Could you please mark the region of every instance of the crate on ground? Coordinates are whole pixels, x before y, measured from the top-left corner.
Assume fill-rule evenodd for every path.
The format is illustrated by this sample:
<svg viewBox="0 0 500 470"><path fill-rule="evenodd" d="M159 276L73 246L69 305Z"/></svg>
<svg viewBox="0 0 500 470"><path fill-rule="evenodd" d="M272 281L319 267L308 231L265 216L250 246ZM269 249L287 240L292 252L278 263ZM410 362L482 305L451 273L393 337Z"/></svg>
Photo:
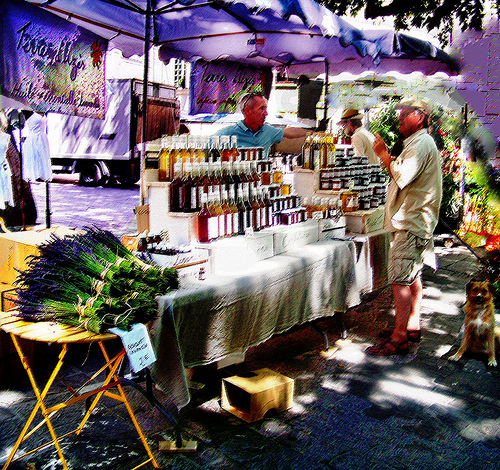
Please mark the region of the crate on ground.
<svg viewBox="0 0 500 470"><path fill-rule="evenodd" d="M266 368L256 370L245 376L234 376L224 379L222 383L222 394L221 405L223 409L248 422L253 422L262 419L268 411L273 410L280 412L287 410L292 406L294 387L294 380L290 378Z"/></svg>

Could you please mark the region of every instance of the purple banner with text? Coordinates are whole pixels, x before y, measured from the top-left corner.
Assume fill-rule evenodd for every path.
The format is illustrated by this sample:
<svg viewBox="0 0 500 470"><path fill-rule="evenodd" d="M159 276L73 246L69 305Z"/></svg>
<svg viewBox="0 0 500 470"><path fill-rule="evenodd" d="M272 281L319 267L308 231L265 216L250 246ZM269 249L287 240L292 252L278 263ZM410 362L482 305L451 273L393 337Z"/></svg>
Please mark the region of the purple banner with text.
<svg viewBox="0 0 500 470"><path fill-rule="evenodd" d="M192 65L190 80L190 114L209 113L213 114L220 113L233 113L237 111L237 104L242 95L250 92L254 92L266 94L269 80L272 79L272 73L270 69L260 69L235 63L219 61L215 62L208 62L200 60Z"/></svg>
<svg viewBox="0 0 500 470"><path fill-rule="evenodd" d="M0 5L0 59L1 63L0 78L0 93L27 105L35 111L43 113L54 112L103 119L105 106L105 56L107 48L107 41L89 31L84 29L40 8L19 0L1 0Z"/></svg>

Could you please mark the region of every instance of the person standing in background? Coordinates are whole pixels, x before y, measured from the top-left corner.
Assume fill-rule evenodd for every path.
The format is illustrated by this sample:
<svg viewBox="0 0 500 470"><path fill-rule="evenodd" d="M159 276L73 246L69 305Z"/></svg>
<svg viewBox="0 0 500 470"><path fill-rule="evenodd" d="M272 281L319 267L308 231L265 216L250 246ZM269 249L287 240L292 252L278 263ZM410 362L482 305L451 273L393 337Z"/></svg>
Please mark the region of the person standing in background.
<svg viewBox="0 0 500 470"><path fill-rule="evenodd" d="M442 194L442 159L433 139L427 132L430 107L424 100L413 100L401 101L395 108L400 110L399 121L400 132L405 138L401 154L396 157L390 155L382 138L377 133L373 146L374 150L387 170L391 179L385 207L384 229L390 233L390 243L388 265L388 280L392 287L395 312L395 327L393 331L386 330L381 334L385 339L367 349L368 354L378 356L387 356L410 353L409 341L418 342L421 336L420 311L423 293L421 274L424 264L437 268L433 247L433 233L438 221Z"/></svg>
<svg viewBox="0 0 500 470"><path fill-rule="evenodd" d="M374 135L363 127L362 122L363 114L356 109L346 109L343 113L341 119L337 124L343 127L345 134L351 138L351 144L354 150L354 155L368 156L368 164L379 164L380 162L378 157L375 153L372 146L375 139Z"/></svg>

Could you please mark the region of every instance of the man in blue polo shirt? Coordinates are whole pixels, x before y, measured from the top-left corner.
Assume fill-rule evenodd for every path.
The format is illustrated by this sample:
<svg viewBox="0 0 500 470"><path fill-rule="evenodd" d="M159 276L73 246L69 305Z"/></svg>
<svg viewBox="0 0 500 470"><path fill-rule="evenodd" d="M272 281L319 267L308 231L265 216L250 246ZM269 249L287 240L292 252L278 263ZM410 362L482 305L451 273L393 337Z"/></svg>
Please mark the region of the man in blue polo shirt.
<svg viewBox="0 0 500 470"><path fill-rule="evenodd" d="M263 147L265 158L268 158L270 147L275 143L281 142L283 138L293 139L305 137L307 132L311 132L311 129L295 127L277 128L265 123L267 112L267 102L266 98L259 94L253 93L244 96L240 103L240 107L245 118L234 125L225 128L217 132L216 135L236 135L238 138L238 146L242 148L249 147Z"/></svg>

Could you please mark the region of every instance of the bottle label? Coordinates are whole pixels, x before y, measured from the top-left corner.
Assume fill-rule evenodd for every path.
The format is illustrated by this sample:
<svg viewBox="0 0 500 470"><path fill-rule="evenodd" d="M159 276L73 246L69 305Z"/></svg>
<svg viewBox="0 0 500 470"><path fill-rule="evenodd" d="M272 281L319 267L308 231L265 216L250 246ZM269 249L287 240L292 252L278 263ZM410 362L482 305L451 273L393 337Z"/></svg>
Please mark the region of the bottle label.
<svg viewBox="0 0 500 470"><path fill-rule="evenodd" d="M218 230L219 236L224 236L225 234L225 217L224 215L220 215L217 217L218 221Z"/></svg>
<svg viewBox="0 0 500 470"><path fill-rule="evenodd" d="M233 229L232 222L233 220L232 213L229 213L225 215L225 227L227 228L226 233L226 235L229 235L233 233Z"/></svg>
<svg viewBox="0 0 500 470"><path fill-rule="evenodd" d="M210 240L218 238L218 220L216 216L212 216L208 218L208 237Z"/></svg>
<svg viewBox="0 0 500 470"><path fill-rule="evenodd" d="M238 222L239 216L238 218L238 213L232 213L232 232L235 234L239 233L238 232Z"/></svg>
<svg viewBox="0 0 500 470"><path fill-rule="evenodd" d="M198 192L198 187L196 186L192 186L191 189L191 199L190 203L191 209L195 210L199 207L201 207L198 204L199 197Z"/></svg>

